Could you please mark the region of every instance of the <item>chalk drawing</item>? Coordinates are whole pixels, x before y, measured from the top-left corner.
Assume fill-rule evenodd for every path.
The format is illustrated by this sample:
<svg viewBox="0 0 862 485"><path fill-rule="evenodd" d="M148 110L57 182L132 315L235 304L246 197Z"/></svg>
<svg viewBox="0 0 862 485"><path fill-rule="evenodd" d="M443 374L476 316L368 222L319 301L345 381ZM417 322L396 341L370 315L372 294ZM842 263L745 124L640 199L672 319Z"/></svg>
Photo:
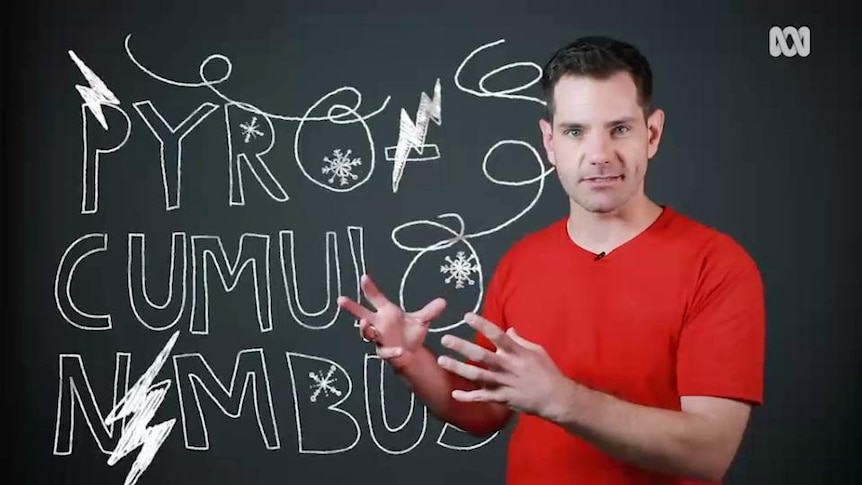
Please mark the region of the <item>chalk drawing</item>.
<svg viewBox="0 0 862 485"><path fill-rule="evenodd" d="M129 233L128 238L127 277L129 299L132 311L138 321L147 328L154 331L161 331L169 329L176 325L181 317L186 304L187 292L187 235L183 232L175 232L172 236L169 277L166 301L162 304L154 303L148 293L146 278L146 253L145 248L146 236L141 233ZM176 263L178 252L181 258L181 266ZM178 292L179 298L174 298Z"/></svg>
<svg viewBox="0 0 862 485"><path fill-rule="evenodd" d="M340 407L351 395L353 385L349 375L341 365L329 359L312 355L294 352L286 352L287 363L290 375L293 394L299 453L327 455L342 453L353 449L360 440L361 432L358 422L355 417ZM322 366L326 368L334 368L333 373L337 373L339 378L345 383L340 389L340 394L325 408L332 413L327 414L326 421L316 422L309 418L310 413L302 411L309 411L308 406L322 406L321 399L315 398L315 402L299 397L298 389L307 387L300 385L308 374L303 372L297 373L296 366L313 369L317 369ZM304 429L310 427L318 432L308 433L318 441L324 440L329 445L313 448L306 443L305 439L306 433ZM345 420L335 421L333 414L345 417L351 438L342 439L342 433L332 431L343 429ZM314 416L320 416L316 412ZM307 418L303 421L303 416Z"/></svg>
<svg viewBox="0 0 862 485"><path fill-rule="evenodd" d="M254 411L260 432L267 450L280 450L280 441L274 409L270 382L263 349L257 348L243 350L237 353L228 388L225 386L202 355L198 353L186 353L174 356L173 361L175 376L177 382L183 432L186 448L196 450L208 450L210 446L207 422L201 404L200 390L204 391L225 416L238 420L244 407L244 401L250 392L254 405Z"/></svg>
<svg viewBox="0 0 862 485"><path fill-rule="evenodd" d="M180 201L182 165L182 150L184 138L200 124L205 118L218 109L218 106L212 103L203 103L177 126L171 126L157 110L150 100L135 102L133 106L160 144L159 154L164 190L166 210L170 211L180 209ZM167 150L170 156L165 156ZM168 159L171 163L168 168ZM167 175L170 170L171 176Z"/></svg>
<svg viewBox="0 0 862 485"><path fill-rule="evenodd" d="M192 295L191 333L205 335L209 334L210 310L209 268L214 265L223 288L227 292L233 291L246 268L250 266L254 287L256 314L261 333L272 331L272 312L270 272L270 237L266 235L246 233L240 237L239 248L233 263L229 262L228 257L220 237L208 235L192 235L192 279L194 283Z"/></svg>
<svg viewBox="0 0 862 485"><path fill-rule="evenodd" d="M414 160L421 160L425 161L439 159L440 155L439 147L435 144L425 144L429 122L433 120L439 127L442 123L441 102L442 101L440 80L436 79L433 98L429 98L423 91L420 96L420 103L417 109L415 124L410 118L406 111L402 108L400 116L400 126L398 139L396 147L386 147L386 159L394 162L392 174L392 192L397 192L407 161ZM411 150L418 154L410 157ZM424 154L426 149L430 151L429 155Z"/></svg>
<svg viewBox="0 0 862 485"><path fill-rule="evenodd" d="M400 425L393 427L389 422L384 379L385 362L377 355L365 354L364 378L366 417L371 439L379 449L389 454L398 455L410 452L419 445L426 433L428 417L427 409L411 392L409 402L407 404L409 411ZM410 436L415 436L413 442L408 446L401 449L396 449L381 442L393 434L406 434ZM377 389L379 396L379 409L372 408L370 394L372 389ZM414 420L414 415L421 408L421 416ZM379 423L383 423L383 429L380 429ZM408 430L406 425L413 424Z"/></svg>
<svg viewBox="0 0 862 485"><path fill-rule="evenodd" d="M166 361L180 334L176 331L150 366L104 419L109 424L124 418L128 418L123 428L117 445L110 455L107 462L111 466L116 465L122 458L139 448L141 448L127 475L124 484L129 485L135 484L154 459L155 455L166 440L176 421L176 417L154 425L150 423L163 402L172 382L168 378L153 384L154 380Z"/></svg>
<svg viewBox="0 0 862 485"><path fill-rule="evenodd" d="M112 326L112 318L110 314L93 314L80 309L73 300L71 293L71 288L74 275L78 265L90 256L107 250L108 242L108 235L103 233L93 233L81 236L68 246L59 262L54 281L54 299L56 307L63 318L73 326L79 329L95 331L102 330L110 330Z"/></svg>

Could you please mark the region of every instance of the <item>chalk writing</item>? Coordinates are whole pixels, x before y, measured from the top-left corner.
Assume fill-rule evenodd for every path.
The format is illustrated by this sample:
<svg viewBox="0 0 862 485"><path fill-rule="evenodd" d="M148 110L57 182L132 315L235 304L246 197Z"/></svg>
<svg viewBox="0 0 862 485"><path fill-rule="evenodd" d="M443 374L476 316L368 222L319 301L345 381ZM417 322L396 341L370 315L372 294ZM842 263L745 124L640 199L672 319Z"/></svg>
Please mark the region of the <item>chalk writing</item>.
<svg viewBox="0 0 862 485"><path fill-rule="evenodd" d="M335 300L345 290L361 301L360 276L367 273L364 225L353 224L327 231L315 242L326 254L315 271L325 283L315 296L296 265L302 254L295 229L279 229L268 234L244 230L234 236L172 230L169 241L139 228L125 235L126 248L114 248L107 231L72 236L57 264L53 285L54 304L61 318L75 330L108 332L123 324L115 310L109 312L75 294L75 278L107 261L114 250L125 256L125 284L132 323L152 332L174 331L172 336L143 375L130 387L131 352L115 352L112 409L104 415L105 398L92 386L80 353L61 353L53 454L63 457L72 453L76 421L83 417L90 435L112 465L139 449L124 483L134 485L163 446L176 422L180 425L186 450L210 451L210 424L219 420L241 427L240 414L255 415L263 451L274 452L283 449L277 414L288 407L275 402L272 378L280 371L289 382L296 437L296 453L330 455L350 452L361 442L363 431L378 450L392 456L415 451L429 433L429 411L410 391L398 386L384 361L357 346L362 356L353 363L363 374L352 377L341 356L323 357L323 352L281 348L274 360L260 346L231 352L233 371L221 370L201 352L171 352L183 328L193 339L210 339L221 331L210 326L213 303L247 283L249 316L244 323L253 337L277 334L274 330L328 332L335 335L349 325ZM300 115L285 115L230 96L224 86L234 70L231 61L221 53L208 56L198 66L199 80L181 81L155 72L132 52L130 34L124 38L127 58L141 73L173 89L199 90L212 100L199 103L183 120L166 120L152 100L144 98L131 104L152 137L145 135L161 175L161 187L153 187L166 213L179 214L197 199L183 199L183 147L201 142L195 131L214 124L225 137L227 155L216 164L226 180L225 210L241 210L258 190L267 204L304 204L288 195L282 168L287 160L303 175L290 180L294 191L301 184L330 193L360 191L373 178L378 149L368 120L397 114L386 110L390 96L370 111L362 107L362 93L352 86L342 86L321 95ZM516 214L469 225L461 213L449 212L396 224L387 235L397 249L412 253L400 276L399 303L405 305L407 280L437 280L476 299L460 313L479 310L485 290L485 273L475 241L502 230L527 214L537 203L554 168L545 166L536 148L524 140L504 139L490 143L481 161L482 175L493 184L511 187L531 186L531 197ZM100 164L121 151L131 137L134 122L108 87L73 51L68 52L90 86L75 85L80 98L83 150L81 214L91 218L99 212ZM414 117L403 108L397 113L399 128L395 145L382 147L385 160L392 162L392 172L385 174L393 192L421 181L404 176L408 162L440 160L442 139L429 143L430 123L442 126L442 81L436 78L431 96L421 89ZM500 39L471 50L454 71L452 94L545 104L526 92L540 77L510 88L491 90L486 85L492 79L514 69L542 70L533 62L514 62L490 69L472 84L465 81L467 68L481 63L484 52L506 42ZM500 149L519 152L538 166L525 180L506 180L491 174L490 163ZM457 452L483 447L498 435L475 437L445 422L432 444ZM301 151L310 123L337 129L314 155ZM404 244L401 232L422 226L439 234L423 244ZM156 411L173 412L163 406L175 381L177 417L153 423ZM459 320L435 322L429 331L444 332L465 323ZM155 378L169 358L173 365L171 376L157 382ZM274 150L278 140L292 140L292 145L281 158ZM351 130L359 142L336 139ZM219 78L205 75L220 66L224 72ZM479 153L465 167L479 168ZM211 114L223 108L224 124ZM159 268L166 279L148 277ZM417 266L424 256L434 265ZM363 389L354 394L354 382Z"/></svg>

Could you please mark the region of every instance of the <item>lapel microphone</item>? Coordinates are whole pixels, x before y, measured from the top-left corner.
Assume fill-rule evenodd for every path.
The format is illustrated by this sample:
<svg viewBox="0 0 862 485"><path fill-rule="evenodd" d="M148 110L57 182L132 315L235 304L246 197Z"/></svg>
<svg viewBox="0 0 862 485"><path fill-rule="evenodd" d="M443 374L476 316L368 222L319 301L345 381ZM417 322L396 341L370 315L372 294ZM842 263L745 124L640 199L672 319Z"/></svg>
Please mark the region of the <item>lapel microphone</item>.
<svg viewBox="0 0 862 485"><path fill-rule="evenodd" d="M603 251L599 253L594 257L594 261L598 261L605 257L607 252Z"/></svg>

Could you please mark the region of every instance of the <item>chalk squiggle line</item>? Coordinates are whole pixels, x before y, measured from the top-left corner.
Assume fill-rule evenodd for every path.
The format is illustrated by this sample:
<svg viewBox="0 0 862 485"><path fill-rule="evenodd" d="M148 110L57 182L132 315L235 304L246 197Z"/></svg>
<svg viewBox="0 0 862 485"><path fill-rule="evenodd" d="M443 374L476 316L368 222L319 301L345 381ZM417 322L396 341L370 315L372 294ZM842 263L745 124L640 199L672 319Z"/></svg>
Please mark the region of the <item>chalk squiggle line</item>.
<svg viewBox="0 0 862 485"><path fill-rule="evenodd" d="M340 119L356 114L362 103L362 94L356 89L347 85L337 89L324 96L327 98L343 91L350 91L356 98L356 104L351 108L344 105L333 105L328 111L326 116L310 117L300 117L276 114L264 111L251 104L232 99L215 87L228 79L232 72L232 64L227 56L220 54L213 54L207 57L199 66L199 76L203 82L185 82L173 80L157 74L138 61L132 53L130 46L131 33L125 37L125 49L132 63L145 73L157 80L167 84L179 87L194 88L207 87L218 97L227 103L235 105L244 110L273 119L302 122L313 121L327 121L337 124L349 124L369 119L381 113L389 103L391 96L387 96L378 109L364 116L352 117L345 122ZM226 66L226 73L220 78L213 80L207 79L204 72L208 64L216 59L221 60ZM333 116L333 110L340 109L341 113Z"/></svg>
<svg viewBox="0 0 862 485"><path fill-rule="evenodd" d="M530 203L516 215L492 228L477 232L465 234L465 224L463 218L458 213L447 213L436 216L438 219L452 217L456 219L460 227L457 231L438 222L422 219L405 223L394 228L391 233L391 239L396 246L406 251L423 253L447 248L459 242L484 236L498 231L513 223L531 210L538 201L544 189L545 177L555 170L553 167L543 170L541 157L534 147L526 142L518 140L501 140L489 149L483 161L483 174L491 181L499 185L516 186L528 185L538 182L538 187L535 195ZM509 181L497 179L490 174L487 167L490 155L498 148L507 144L513 144L527 147L532 153L539 166L540 174L530 179L515 181ZM427 246L411 246L401 243L397 236L398 231L421 224L428 225L439 228L451 233L453 237L445 238Z"/></svg>
<svg viewBox="0 0 862 485"><path fill-rule="evenodd" d="M520 99L538 103L544 106L547 103L541 99L529 96L511 94L528 88L540 80L542 75L542 69L538 64L531 62L518 62L507 64L491 71L482 76L478 83L480 91L468 88L462 85L460 81L461 72L467 63L477 54L481 51L506 42L504 38L499 40L483 45L471 52L462 62L459 66L454 76L454 81L456 85L461 91L480 97L493 97L511 99ZM489 91L484 85L488 78L515 67L530 67L535 69L538 73L537 77L525 84L504 90L498 91Z"/></svg>
<svg viewBox="0 0 862 485"><path fill-rule="evenodd" d="M479 291L473 312L477 311L482 301L484 287L481 263L475 249L469 240L496 232L510 225L530 211L538 201L545 187L545 178L556 169L552 167L545 169L540 155L534 147L523 140L499 140L485 154L482 165L483 175L494 184L510 186L520 186L538 183L536 194L528 205L514 216L492 228L465 235L465 224L463 218L457 213L438 214L437 219L454 218L458 226L457 230L435 221L425 219L408 222L393 229L391 233L391 239L396 246L404 250L417 253L408 265L402 277L399 292L400 304L404 307L404 288L411 270L420 257L429 252L445 249L459 242L466 244L476 262L476 271L479 277L478 287ZM478 82L478 90L465 87L461 82L461 72L470 60L481 51L506 42L503 39L480 46L466 56L455 72L454 82L461 91L479 97L487 97L524 100L546 105L543 100L529 96L514 94L530 87L541 78L542 70L537 64L530 62L515 62L494 69L483 75ZM505 145L519 145L528 148L539 167L539 174L525 180L502 180L491 175L488 170L489 159L496 150ZM398 239L398 232L406 228L418 225L426 225L442 229L452 235L426 246L412 246L404 244ZM486 81L495 75L516 67L529 67L537 70L538 76L527 82L511 88L495 91L485 88ZM452 324L431 328L430 332L441 332L456 327L465 322L462 320Z"/></svg>
<svg viewBox="0 0 862 485"><path fill-rule="evenodd" d="M545 170L539 153L531 144L520 140L500 140L485 153L482 166L483 173L487 179L498 185L517 186L539 183L536 195L527 207L508 220L492 228L470 234L464 234L465 225L460 215L453 213L439 215L438 218L455 217L461 226L457 233L448 228L430 220L417 220L400 225L392 231L391 238L395 245L407 251L422 252L447 248L459 241L484 236L500 230L513 223L529 211L538 201L544 188L544 178L556 169L552 166ZM479 91L464 86L461 81L461 73L466 65L475 55L484 50L503 43L505 38L477 47L467 55L456 70L454 77L455 84L462 91L480 97L492 97L525 100L545 105L544 101L534 97L512 94L528 88L537 82L541 78L542 70L537 64L530 62L513 62L489 71L479 79ZM540 174L527 180L509 181L497 179L488 172L488 161L492 153L502 145L519 145L528 148L539 165ZM443 239L428 246L421 247L402 244L396 235L399 230L418 224L425 224L443 228L453 233L454 237ZM516 87L495 91L488 90L483 83L492 76L515 67L530 67L538 70L538 76L528 82Z"/></svg>

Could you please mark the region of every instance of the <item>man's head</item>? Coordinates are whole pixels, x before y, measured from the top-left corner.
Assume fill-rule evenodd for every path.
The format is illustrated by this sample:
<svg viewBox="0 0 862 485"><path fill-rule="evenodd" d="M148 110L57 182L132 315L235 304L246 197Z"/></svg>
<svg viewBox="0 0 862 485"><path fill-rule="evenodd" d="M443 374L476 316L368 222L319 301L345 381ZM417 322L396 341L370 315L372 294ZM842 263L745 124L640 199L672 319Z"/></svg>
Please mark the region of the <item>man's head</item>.
<svg viewBox="0 0 862 485"><path fill-rule="evenodd" d="M544 144L550 163L555 166L564 189L573 202L589 212L608 213L621 208L631 201L643 196L643 182L648 162L656 153L663 128L664 111L652 108L652 74L647 59L631 44L604 37L593 36L579 39L558 50L544 68L542 86L547 104L547 118L540 121Z"/></svg>

